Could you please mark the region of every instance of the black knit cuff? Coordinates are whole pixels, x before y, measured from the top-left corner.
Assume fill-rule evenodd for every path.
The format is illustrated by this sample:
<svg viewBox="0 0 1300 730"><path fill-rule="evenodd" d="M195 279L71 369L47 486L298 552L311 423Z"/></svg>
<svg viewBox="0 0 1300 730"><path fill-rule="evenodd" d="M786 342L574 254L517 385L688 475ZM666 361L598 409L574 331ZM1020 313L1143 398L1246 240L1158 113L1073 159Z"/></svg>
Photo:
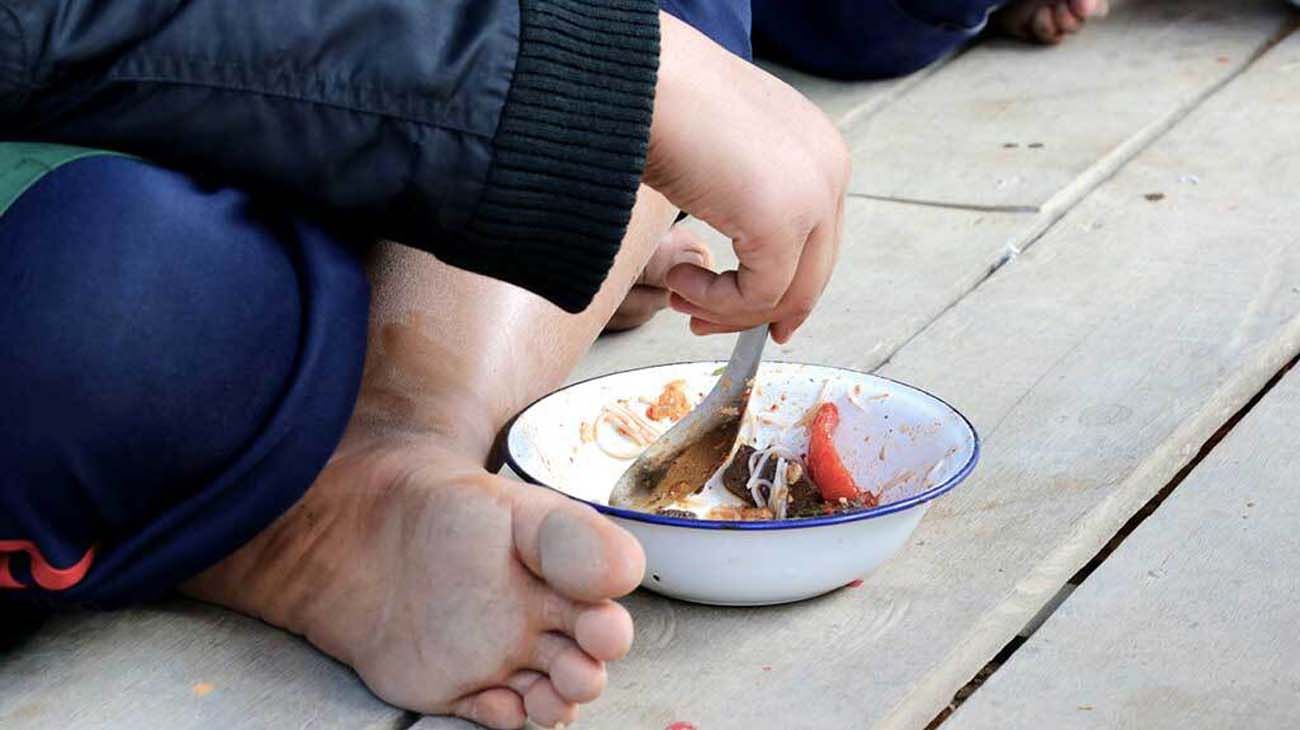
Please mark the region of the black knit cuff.
<svg viewBox="0 0 1300 730"><path fill-rule="evenodd" d="M569 312L583 311L604 282L625 233L645 163L659 54L658 0L521 0L520 44L514 75L494 141L494 157L482 199L467 229L488 268L481 273L511 282L543 296Z"/></svg>

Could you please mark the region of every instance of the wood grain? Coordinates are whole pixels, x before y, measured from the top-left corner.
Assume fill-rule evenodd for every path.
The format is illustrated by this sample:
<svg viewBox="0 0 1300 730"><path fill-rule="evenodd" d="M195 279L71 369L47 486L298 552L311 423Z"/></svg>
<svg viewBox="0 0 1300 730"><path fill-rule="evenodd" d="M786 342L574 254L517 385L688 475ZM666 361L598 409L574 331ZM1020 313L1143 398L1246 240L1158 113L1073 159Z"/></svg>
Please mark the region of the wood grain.
<svg viewBox="0 0 1300 730"><path fill-rule="evenodd" d="M0 726L8 730L47 730L51 728L116 728L174 730L226 728L326 728L378 730L406 727L410 722L408 715L375 699L348 668L324 656L299 639L253 619L189 601L175 602L112 613L60 615L26 643L0 659Z"/></svg>
<svg viewBox="0 0 1300 730"><path fill-rule="evenodd" d="M969 51L879 113L849 125L846 132L854 153L856 175L851 189L861 194L971 206L1040 207L1081 179L1107 175L1152 140L1208 92L1245 66L1292 19L1275 0L1254 0L1226 3L1216 0L1190 0L1186 2L1114 2L1112 14L1056 47L1044 48L1010 40L987 42Z"/></svg>
<svg viewBox="0 0 1300 730"><path fill-rule="evenodd" d="M1293 567L1300 564L1300 429L1300 373L1292 373L1267 395L1173 494L1102 564L1047 622L943 727L958 730L1011 727L1172 729L1246 727L1295 727L1300 721L1300 646L1300 584Z"/></svg>
<svg viewBox="0 0 1300 730"><path fill-rule="evenodd" d="M1300 112L1300 44L1291 39L1060 220L1039 244L1004 268L901 349L881 371L944 395L971 416L986 438L986 459L971 482L935 504L908 549L858 587L797 606L752 610L727 610L690 606L639 593L628 601L639 623L639 644L632 657L615 667L607 697L589 711L590 727L662 727L679 719L712 728L755 727L779 717L783 727L923 727L966 681L1034 616L1121 525L1187 461L1207 438L1300 348L1300 211L1292 202L1295 181L1300 181L1300 141L1291 124ZM841 337L851 341L858 322L845 322Z"/></svg>

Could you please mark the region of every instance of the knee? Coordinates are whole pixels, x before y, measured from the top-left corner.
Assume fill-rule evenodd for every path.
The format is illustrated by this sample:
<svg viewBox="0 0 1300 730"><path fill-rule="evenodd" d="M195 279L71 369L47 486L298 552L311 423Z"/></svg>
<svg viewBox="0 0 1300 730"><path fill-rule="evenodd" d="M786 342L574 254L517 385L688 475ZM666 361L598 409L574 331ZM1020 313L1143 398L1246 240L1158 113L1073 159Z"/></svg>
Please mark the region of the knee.
<svg viewBox="0 0 1300 730"><path fill-rule="evenodd" d="M203 190L184 176L126 158L96 157L69 164L48 175L14 204L0 226L0 281L8 281L11 295L0 301L0 334L10 342L0 385L14 436L30 443L60 444L59 450L94 472L138 474L141 462L151 465L150 472L172 481L210 472L232 457L269 414L293 373L304 325L304 277L292 223L257 214L245 196L228 190Z"/></svg>

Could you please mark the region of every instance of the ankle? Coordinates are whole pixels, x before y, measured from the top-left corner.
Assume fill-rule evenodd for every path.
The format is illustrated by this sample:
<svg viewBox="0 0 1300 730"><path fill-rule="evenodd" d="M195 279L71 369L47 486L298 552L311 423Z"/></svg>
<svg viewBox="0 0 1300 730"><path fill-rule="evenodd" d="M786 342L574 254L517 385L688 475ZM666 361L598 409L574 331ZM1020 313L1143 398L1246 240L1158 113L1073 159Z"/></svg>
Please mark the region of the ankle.
<svg viewBox="0 0 1300 730"><path fill-rule="evenodd" d="M319 611L329 603L327 596L337 589L339 569L348 558L328 536L341 530L355 531L366 513L367 505L377 499L387 466L383 457L350 430L342 445L300 500L237 551L180 586L183 593L245 613L297 634L309 636Z"/></svg>

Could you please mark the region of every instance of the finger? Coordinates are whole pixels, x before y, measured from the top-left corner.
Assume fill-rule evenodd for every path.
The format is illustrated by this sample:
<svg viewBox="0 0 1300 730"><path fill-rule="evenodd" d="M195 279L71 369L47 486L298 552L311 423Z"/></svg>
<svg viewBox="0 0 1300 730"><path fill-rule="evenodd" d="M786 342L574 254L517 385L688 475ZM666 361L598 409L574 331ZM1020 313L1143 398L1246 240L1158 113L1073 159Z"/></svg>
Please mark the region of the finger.
<svg viewBox="0 0 1300 730"><path fill-rule="evenodd" d="M702 308L690 303L674 293L670 298L670 306L676 311L691 317L690 328L693 334L702 335L722 334L740 332L750 328L748 326L728 325L718 323L709 319L709 314Z"/></svg>
<svg viewBox="0 0 1300 730"><path fill-rule="evenodd" d="M679 264L670 270L666 279L668 288L709 313L709 319L724 324L746 327L764 323L786 292L794 276L806 235L771 237L750 243L737 241L734 245L740 264L737 269L719 274L691 264Z"/></svg>
<svg viewBox="0 0 1300 730"><path fill-rule="evenodd" d="M804 323L823 294L834 268L837 258L843 223L843 205L842 200L832 227L814 229L805 246L795 278L778 311L778 318L772 328L772 339L779 344L785 344L799 327Z"/></svg>
<svg viewBox="0 0 1300 730"><path fill-rule="evenodd" d="M694 335L701 336L738 333L744 331L749 328L722 325L697 318L692 318L690 322L690 329Z"/></svg>
<svg viewBox="0 0 1300 730"><path fill-rule="evenodd" d="M675 311L682 314L703 319L707 319L710 313L704 308L696 305L675 293L670 293L669 298L669 307Z"/></svg>
<svg viewBox="0 0 1300 730"><path fill-rule="evenodd" d="M1059 32L1063 34L1072 34L1077 32L1081 26L1081 18L1076 16L1072 10L1069 2L1059 2L1054 6L1053 13L1054 22Z"/></svg>

